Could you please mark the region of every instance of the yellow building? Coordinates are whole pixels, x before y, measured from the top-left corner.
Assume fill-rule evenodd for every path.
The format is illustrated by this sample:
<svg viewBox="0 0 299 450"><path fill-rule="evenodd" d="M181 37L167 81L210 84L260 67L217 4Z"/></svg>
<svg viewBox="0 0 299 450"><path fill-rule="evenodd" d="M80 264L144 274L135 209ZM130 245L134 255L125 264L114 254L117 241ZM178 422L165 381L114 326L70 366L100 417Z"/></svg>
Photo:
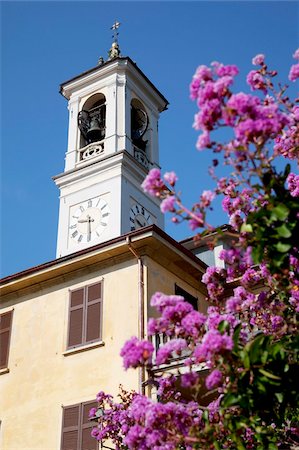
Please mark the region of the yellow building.
<svg viewBox="0 0 299 450"><path fill-rule="evenodd" d="M149 306L151 295L159 290L167 294L182 293L201 310L205 311L205 288L200 281L206 265L187 248L189 241L183 245L170 238L163 230L163 217L159 209L159 202L143 193L140 185L150 168L159 166L158 139L158 115L166 109L167 101L130 58L120 56L118 45L116 40L112 46L109 59L90 70L62 84L61 92L68 101L69 115L69 135L65 171L53 179L60 190L60 205L57 250L57 259L1 279L0 342L0 449L8 450L94 450L98 444L90 436L91 424L88 420L88 413L100 389L117 396L120 383L127 389L144 390L144 375L142 371L124 371L119 353L124 342L132 336L146 337L147 318L154 313Z"/></svg>

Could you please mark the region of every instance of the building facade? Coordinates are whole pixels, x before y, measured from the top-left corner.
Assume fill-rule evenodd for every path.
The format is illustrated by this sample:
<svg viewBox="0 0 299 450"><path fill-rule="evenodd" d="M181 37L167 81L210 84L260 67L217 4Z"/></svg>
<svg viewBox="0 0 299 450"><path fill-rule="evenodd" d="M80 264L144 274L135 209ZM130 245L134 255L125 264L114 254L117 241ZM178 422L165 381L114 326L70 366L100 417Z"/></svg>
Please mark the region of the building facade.
<svg viewBox="0 0 299 450"><path fill-rule="evenodd" d="M64 172L53 178L60 191L60 204L57 245L57 259L1 279L0 342L0 448L4 450L95 450L99 445L90 436L91 424L88 418L88 411L95 403L96 394L100 389L117 396L120 383L126 388L144 392L146 379L142 371L124 371L119 353L124 342L132 336L145 337L147 319L154 314L150 306L150 298L154 292L161 291L167 294L184 293L200 311L206 311L206 290L200 280L206 266L190 249L169 237L163 230L164 224L158 200L151 198L142 191L140 185L150 168L159 167L158 130L159 115L168 106L165 98L130 58L120 56L118 45L115 40L110 51L110 58L89 71L62 84L61 93L68 100L69 118L69 133Z"/></svg>

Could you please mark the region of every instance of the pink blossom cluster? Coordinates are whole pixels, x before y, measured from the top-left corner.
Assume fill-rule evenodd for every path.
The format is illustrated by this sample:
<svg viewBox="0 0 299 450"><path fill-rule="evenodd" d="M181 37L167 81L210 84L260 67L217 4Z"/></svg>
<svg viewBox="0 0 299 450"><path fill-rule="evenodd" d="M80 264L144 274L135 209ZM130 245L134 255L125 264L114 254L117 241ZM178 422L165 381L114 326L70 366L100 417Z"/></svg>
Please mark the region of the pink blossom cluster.
<svg viewBox="0 0 299 450"><path fill-rule="evenodd" d="M217 330L211 328L204 336L201 343L195 348L194 352L194 356L198 362L203 362L209 360L214 360L216 354L217 355L222 354L233 349L233 341L231 337L226 333L222 334Z"/></svg>
<svg viewBox="0 0 299 450"><path fill-rule="evenodd" d="M292 65L289 74L289 80L291 81L295 81L298 77L299 79L299 63L295 63L297 64ZM293 55L294 59L299 60L299 48L298 48Z"/></svg>
<svg viewBox="0 0 299 450"><path fill-rule="evenodd" d="M171 358L181 355L183 350L187 349L187 343L185 339L177 338L179 339L173 339L168 342L161 347L158 350L155 363L158 365L164 364L168 362Z"/></svg>
<svg viewBox="0 0 299 450"><path fill-rule="evenodd" d="M251 343L274 344L275 352L281 341L290 343L298 331L294 313L299 312L299 261L298 246L289 244L290 233L297 227L294 213L299 195L299 176L287 169L279 174L274 165L275 158L282 156L293 160L299 157L299 107L293 103L285 93L286 87L274 88L275 71L268 71L264 54L258 54L251 60L256 69L249 72L247 82L254 93L232 93L234 78L238 73L237 66L212 63L211 67L200 66L193 78L190 89L191 98L197 101L199 110L195 117L194 127L202 132L197 141L197 149L209 148L218 155L209 171L217 185L215 189L203 191L197 203L190 208L184 206L176 189L177 175L173 172L166 172L163 177L159 169L151 169L143 184L144 191L161 200L161 211L173 213L173 222L187 220L192 231L204 227L213 230L207 223L206 216L216 195L222 196L222 207L230 217L232 244L219 254L225 267L208 267L201 280L206 286L209 305L205 314L195 310L183 297L156 292L150 302L160 315L148 321L148 336L158 344L155 350L150 340L140 340L134 337L127 341L121 351L125 368L145 367L148 375L147 384L157 387L160 403L135 393L121 393L121 403L114 402L112 397L101 392L97 396L99 410L90 410L90 417L101 417L99 426L94 428L92 434L98 440L111 439L116 449L165 450L203 448L213 448L216 441L221 448L234 448L236 442L243 444L242 448L254 449L262 443L255 434L268 433L270 425L259 419L265 413L262 409L255 424L254 410L246 409L246 404L255 404L256 394L250 398L250 391L269 379L266 390L278 385L283 376L276 377L271 359L276 354L265 351L258 362L260 348L251 347ZM261 242L267 241L267 235L275 234L276 261L269 261L268 254L272 247L263 247L253 233L252 217L261 221L263 232ZM232 136L228 143L219 143L212 139L212 131L227 126ZM205 388L218 394L217 398L206 407L201 406L198 394ZM229 176L218 178L214 173L221 159L233 169ZM291 346L290 358L286 360L285 371L289 383L294 352ZM234 419L243 414L242 423L234 435L237 440L233 441L229 435L237 423ZM291 67L289 79L294 82L299 76L299 63ZM275 411L282 407L280 389L272 399ZM175 363L178 369L169 373L164 366ZM286 347L277 354L283 365ZM234 400L233 409L225 406L225 400ZM197 401L191 401L183 396L186 391ZM205 379L200 368L210 369ZM293 56L299 61L299 48ZM271 444L275 423L270 430ZM289 212L284 224L285 211ZM230 429L225 423L234 424Z"/></svg>
<svg viewBox="0 0 299 450"><path fill-rule="evenodd" d="M220 385L222 381L222 376L223 378L221 371L220 371L217 369L215 369L208 375L205 382L206 384L207 389L211 390Z"/></svg>
<svg viewBox="0 0 299 450"><path fill-rule="evenodd" d="M202 413L196 402L191 401L185 404L169 401L162 403L158 403L144 396L134 393L126 397L122 396L123 403L116 403L110 400L98 402L101 410L101 418L98 426L94 427L91 435L99 441L111 439L117 449L124 448L123 444L129 449L152 450L176 450L180 445L190 434L191 429L195 422L200 429L204 426L201 420ZM191 450L193 445L188 445L184 448Z"/></svg>
<svg viewBox="0 0 299 450"><path fill-rule="evenodd" d="M125 343L122 349L120 354L123 358L124 367L127 369L131 367L135 368L143 364L151 363L151 360L154 348L151 342L146 340L140 341L135 337L133 337Z"/></svg>
<svg viewBox="0 0 299 450"><path fill-rule="evenodd" d="M202 283L206 284L208 292L209 300L212 301L218 302L221 298L224 292L226 281L225 275L226 275L224 270L218 267L208 267L205 273L202 278Z"/></svg>
<svg viewBox="0 0 299 450"><path fill-rule="evenodd" d="M261 144L281 132L288 123L287 116L280 111L278 104L267 99L263 103L259 97L243 93L233 94L230 89L234 76L238 73L238 69L234 66L215 65L211 68L200 66L194 76L190 88L190 94L192 99L197 101L200 111L195 115L194 128L203 132L198 138L197 147L200 150L211 147L217 150L211 141L210 132L220 126L228 126L233 128L236 140L233 146L236 151L236 147L247 146L251 143ZM264 55L258 55L253 59L254 64L261 64L263 68L249 72L247 81L253 90L261 90L266 94L268 84L265 77L274 74L266 71L264 61Z"/></svg>
<svg viewBox="0 0 299 450"><path fill-rule="evenodd" d="M163 191L164 185L164 183L161 177L161 173L160 169L151 169L149 173L145 179L142 184L142 188L145 189L143 190L153 196L157 196L162 189Z"/></svg>
<svg viewBox="0 0 299 450"><path fill-rule="evenodd" d="M177 342L182 342L187 338L198 338L203 331L203 327L207 319L205 315L193 309L192 305L185 301L183 297L170 295L169 296L159 293L154 294L151 300L151 305L157 309L161 314L161 316L157 318L151 318L148 323L148 334L151 335L162 333L176 338L180 338L183 340Z"/></svg>
<svg viewBox="0 0 299 450"><path fill-rule="evenodd" d="M291 194L291 196L295 197L299 197L299 175L295 175L294 173L290 173L287 178L288 188Z"/></svg>

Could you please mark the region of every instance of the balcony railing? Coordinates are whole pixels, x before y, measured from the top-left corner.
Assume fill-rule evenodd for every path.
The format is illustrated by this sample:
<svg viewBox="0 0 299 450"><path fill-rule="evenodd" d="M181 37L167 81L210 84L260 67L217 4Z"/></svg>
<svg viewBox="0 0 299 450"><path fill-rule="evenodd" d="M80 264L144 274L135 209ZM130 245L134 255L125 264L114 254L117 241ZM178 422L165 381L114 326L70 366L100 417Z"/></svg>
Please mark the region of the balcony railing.
<svg viewBox="0 0 299 450"><path fill-rule="evenodd" d="M78 162L81 162L89 159L92 158L100 156L104 156L105 151L104 148L104 140L100 141L91 143L84 147L79 150L79 155Z"/></svg>
<svg viewBox="0 0 299 450"><path fill-rule="evenodd" d="M153 365L154 367L158 367L156 364L156 359L159 348L166 344L166 343L171 341L171 338L164 333L160 333L150 337L152 343L154 347L153 358ZM182 351L181 350L180 355L174 353L174 355L169 359L169 363L165 364L163 364L158 368L164 368L168 366L171 366L176 365L183 361L185 359L190 355L190 349L186 349Z"/></svg>

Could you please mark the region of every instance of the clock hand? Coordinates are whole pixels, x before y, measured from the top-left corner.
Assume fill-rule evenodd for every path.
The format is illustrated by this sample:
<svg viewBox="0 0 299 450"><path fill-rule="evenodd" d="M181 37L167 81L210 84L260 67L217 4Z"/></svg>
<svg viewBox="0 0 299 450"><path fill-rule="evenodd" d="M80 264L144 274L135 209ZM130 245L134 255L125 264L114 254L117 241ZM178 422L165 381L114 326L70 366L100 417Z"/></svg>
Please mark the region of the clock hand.
<svg viewBox="0 0 299 450"><path fill-rule="evenodd" d="M91 235L91 222L94 222L94 219L88 214L86 218L87 219L84 219L78 220L78 223L87 223L87 240L90 241Z"/></svg>
<svg viewBox="0 0 299 450"><path fill-rule="evenodd" d="M88 214L87 216L88 220L88 225L87 223L88 229L87 240L90 241L91 237L91 218ZM92 220L93 222L93 219Z"/></svg>
<svg viewBox="0 0 299 450"><path fill-rule="evenodd" d="M145 226L137 219L136 220L137 224L141 227Z"/></svg>

